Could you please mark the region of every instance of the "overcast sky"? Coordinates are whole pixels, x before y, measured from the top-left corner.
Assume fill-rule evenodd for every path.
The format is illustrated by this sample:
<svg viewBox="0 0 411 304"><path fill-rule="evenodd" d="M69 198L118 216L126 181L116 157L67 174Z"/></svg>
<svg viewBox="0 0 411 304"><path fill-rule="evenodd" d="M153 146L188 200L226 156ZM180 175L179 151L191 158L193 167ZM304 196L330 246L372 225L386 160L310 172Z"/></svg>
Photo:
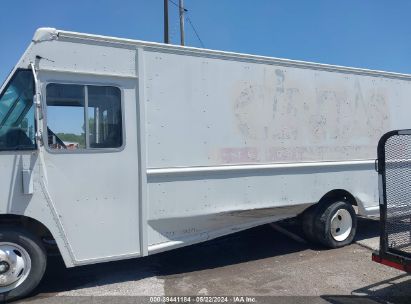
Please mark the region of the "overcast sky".
<svg viewBox="0 0 411 304"><path fill-rule="evenodd" d="M204 0L184 0L189 14L206 48L216 49L310 61L407 73L411 73L411 1L352 0ZM30 42L36 27L52 27L67 30L161 42L163 38L163 0L73 0L67 1L45 0L15 0L0 2L0 38L0 84L4 80ZM172 41L177 44L179 40L179 31L176 7L170 2L170 28ZM193 46L202 46L191 29L187 24L187 44Z"/></svg>

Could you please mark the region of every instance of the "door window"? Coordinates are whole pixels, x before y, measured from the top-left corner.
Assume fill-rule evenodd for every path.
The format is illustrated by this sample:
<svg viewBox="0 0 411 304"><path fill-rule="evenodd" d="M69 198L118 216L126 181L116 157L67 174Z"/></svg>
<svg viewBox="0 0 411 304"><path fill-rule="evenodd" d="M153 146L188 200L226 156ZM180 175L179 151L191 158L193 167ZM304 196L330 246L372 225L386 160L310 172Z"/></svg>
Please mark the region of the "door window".
<svg viewBox="0 0 411 304"><path fill-rule="evenodd" d="M18 70L4 91L0 93L0 150L21 150L34 149L36 148L35 137L35 125L33 101L34 91L34 84L33 75L31 70Z"/></svg>
<svg viewBox="0 0 411 304"><path fill-rule="evenodd" d="M121 93L118 88L105 86L90 86L63 84L49 84L47 87L47 119L48 145L50 149L67 150L92 149L117 148L121 147L123 142L122 125L121 98Z"/></svg>

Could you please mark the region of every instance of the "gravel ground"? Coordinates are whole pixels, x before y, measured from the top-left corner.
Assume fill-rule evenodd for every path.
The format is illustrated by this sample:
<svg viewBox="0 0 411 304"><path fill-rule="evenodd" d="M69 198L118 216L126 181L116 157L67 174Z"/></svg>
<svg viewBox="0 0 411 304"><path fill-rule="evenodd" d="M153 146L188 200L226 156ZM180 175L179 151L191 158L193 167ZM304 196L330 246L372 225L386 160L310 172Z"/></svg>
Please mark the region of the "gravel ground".
<svg viewBox="0 0 411 304"><path fill-rule="evenodd" d="M102 264L69 269L65 269L60 259L56 258L51 261L45 277L35 296L20 302L36 304L63 303L149 303L151 298L135 296L229 296L228 301L242 300L234 296L249 296L244 301L287 303L360 303L384 303L388 301L394 303L411 303L411 278L400 271L372 262L370 248L378 247L378 222L361 220L359 224L359 232L356 243L341 249L329 250L298 242L274 230L269 226L263 226L205 243L184 248L144 258Z"/></svg>

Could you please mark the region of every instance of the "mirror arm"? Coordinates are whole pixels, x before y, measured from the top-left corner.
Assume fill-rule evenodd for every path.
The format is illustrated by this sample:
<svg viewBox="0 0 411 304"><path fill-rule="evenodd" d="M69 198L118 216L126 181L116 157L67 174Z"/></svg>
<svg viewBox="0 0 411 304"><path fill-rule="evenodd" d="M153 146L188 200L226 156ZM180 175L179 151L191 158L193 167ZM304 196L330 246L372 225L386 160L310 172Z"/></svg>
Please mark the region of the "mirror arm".
<svg viewBox="0 0 411 304"><path fill-rule="evenodd" d="M36 133L36 140L38 144L39 148L40 147L44 145L43 139L42 128L42 123L43 117L41 105L41 97L39 85L37 75L34 64L30 62L30 65L33 75L35 90L35 94L33 97L33 103L35 106L35 115L37 128Z"/></svg>

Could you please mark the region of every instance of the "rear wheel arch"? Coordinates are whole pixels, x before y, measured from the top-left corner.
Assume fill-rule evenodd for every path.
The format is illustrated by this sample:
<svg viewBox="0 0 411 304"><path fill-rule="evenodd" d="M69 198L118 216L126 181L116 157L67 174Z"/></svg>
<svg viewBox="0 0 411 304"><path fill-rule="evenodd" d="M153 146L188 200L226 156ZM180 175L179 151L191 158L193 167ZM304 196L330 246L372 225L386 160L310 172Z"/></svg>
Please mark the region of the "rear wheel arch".
<svg viewBox="0 0 411 304"><path fill-rule="evenodd" d="M358 206L358 203L354 196L348 191L343 189L335 189L328 192L318 201L318 205L324 205L324 204L328 205L338 200L344 201L349 203L354 206Z"/></svg>
<svg viewBox="0 0 411 304"><path fill-rule="evenodd" d="M344 201L349 203L353 206L358 206L358 203L354 196L348 191L343 189L335 189L328 192L321 197L318 201L318 202L312 205L308 208L304 210L301 215L299 216L303 218L311 215L318 209L325 205L329 205L338 200Z"/></svg>

